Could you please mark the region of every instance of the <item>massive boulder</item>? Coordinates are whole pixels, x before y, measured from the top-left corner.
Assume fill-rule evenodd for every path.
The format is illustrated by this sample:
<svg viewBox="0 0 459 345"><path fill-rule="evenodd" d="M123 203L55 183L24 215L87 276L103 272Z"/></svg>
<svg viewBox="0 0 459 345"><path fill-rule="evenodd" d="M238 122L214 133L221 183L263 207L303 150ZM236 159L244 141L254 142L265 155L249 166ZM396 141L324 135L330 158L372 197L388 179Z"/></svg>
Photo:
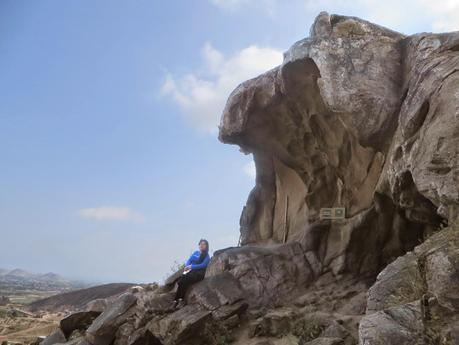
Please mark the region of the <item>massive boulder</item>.
<svg viewBox="0 0 459 345"><path fill-rule="evenodd" d="M89 327L86 331L86 337L92 345L109 345L113 340L118 329L136 310L132 307L137 303L137 299L132 293L125 293L116 300L99 315Z"/></svg>
<svg viewBox="0 0 459 345"><path fill-rule="evenodd" d="M383 344L457 344L459 337L459 280L458 273L459 229L454 225L459 213L459 32L439 34L425 33L407 36L361 19L322 12L316 18L308 37L294 44L285 54L281 65L241 84L231 93L222 116L219 134L220 141L239 145L243 152L253 154L256 167L256 185L250 193L240 219L241 246L216 251L207 269L205 279L191 286L185 296L186 306L178 310L173 309L172 300L182 271L178 270L164 284L139 287L109 303L87 329L70 342L98 345L151 345L238 344L243 345L310 344L378 345ZM321 208L345 207L344 219L321 219ZM46 344L51 345L59 338L54 335ZM68 320L79 320L78 314Z"/></svg>
<svg viewBox="0 0 459 345"><path fill-rule="evenodd" d="M244 152L253 154L257 173L255 186L249 196L240 219L242 245L303 240L305 249L313 253L320 263L323 271L331 270L335 275L349 273L358 275L376 273L394 259L423 241L426 236L452 221L457 216L459 208L459 95L457 91L459 87L459 33L439 34L425 33L407 36L357 18L320 13L310 31L310 37L295 43L284 55L284 62L279 66L239 85L230 95L221 120L219 137L223 142L239 145ZM346 219L326 223L320 219L320 208L345 207Z"/></svg>
<svg viewBox="0 0 459 345"><path fill-rule="evenodd" d="M214 253L214 257L206 273L206 277L221 279L226 272L235 281L233 285L238 286L252 306L262 306L273 307L282 305L282 301L289 299L302 292L315 278L314 271L300 244L295 242L285 244L266 246L245 246L225 249Z"/></svg>

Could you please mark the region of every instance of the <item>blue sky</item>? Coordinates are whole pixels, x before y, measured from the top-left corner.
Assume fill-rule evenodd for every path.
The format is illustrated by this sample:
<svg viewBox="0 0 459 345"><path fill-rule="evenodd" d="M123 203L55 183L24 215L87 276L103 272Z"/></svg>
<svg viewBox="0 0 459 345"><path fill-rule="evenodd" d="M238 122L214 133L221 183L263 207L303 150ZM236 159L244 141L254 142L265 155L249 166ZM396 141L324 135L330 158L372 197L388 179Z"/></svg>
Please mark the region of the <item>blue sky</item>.
<svg viewBox="0 0 459 345"><path fill-rule="evenodd" d="M459 0L446 1L440 10L433 1L381 2L367 0L349 1L212 0L190 1L73 1L34 1L2 0L0 4L0 242L0 268L22 268L37 272L53 271L71 277L101 282L116 281L150 282L163 280L175 260L184 262L202 236L210 241L211 251L236 244L239 235L238 224L241 209L254 182L252 157L241 154L236 147L219 143L216 132L221 110L229 92L239 83L281 63L282 53L297 40L307 36L314 17L323 9L333 13L359 16L405 33L459 30Z"/></svg>

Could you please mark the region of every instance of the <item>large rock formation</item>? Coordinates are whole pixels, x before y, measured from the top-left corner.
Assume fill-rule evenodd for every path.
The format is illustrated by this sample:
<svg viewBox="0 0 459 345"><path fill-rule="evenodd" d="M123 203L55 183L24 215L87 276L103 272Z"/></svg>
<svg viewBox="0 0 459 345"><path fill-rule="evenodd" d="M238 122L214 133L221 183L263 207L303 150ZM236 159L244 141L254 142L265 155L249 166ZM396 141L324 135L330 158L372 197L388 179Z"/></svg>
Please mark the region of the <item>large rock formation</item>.
<svg viewBox="0 0 459 345"><path fill-rule="evenodd" d="M365 273L377 272L389 262L421 242L424 236L450 221L458 214L459 187L458 183L459 109L459 74L455 73L459 65L459 33L403 35L359 19L322 13L316 18L309 37L296 43L285 53L282 65L241 84L230 95L220 124L220 138L223 142L238 144L245 152L253 154L257 170L257 179L241 218L241 244L291 241L307 237L305 245L321 262L324 270L332 270L335 275L342 272ZM322 207L346 207L346 220L321 223L318 213Z"/></svg>
<svg viewBox="0 0 459 345"><path fill-rule="evenodd" d="M67 341L94 345L225 344L358 344L364 345L395 344L459 344L459 231L457 221L459 210L459 32L443 34L424 33L407 36L357 18L320 13L311 28L309 37L294 44L285 54L281 65L239 85L229 96L221 121L219 138L224 142L239 145L244 153L253 153L257 172L256 184L249 196L240 218L241 246L215 251L203 281L192 286L186 294L187 306L172 311L171 304L180 270L163 284L137 288L109 304L87 329L72 324L80 333L75 336L64 331ZM321 220L319 214L323 207L345 207L346 218L338 220ZM86 319L91 315L81 314L71 320Z"/></svg>

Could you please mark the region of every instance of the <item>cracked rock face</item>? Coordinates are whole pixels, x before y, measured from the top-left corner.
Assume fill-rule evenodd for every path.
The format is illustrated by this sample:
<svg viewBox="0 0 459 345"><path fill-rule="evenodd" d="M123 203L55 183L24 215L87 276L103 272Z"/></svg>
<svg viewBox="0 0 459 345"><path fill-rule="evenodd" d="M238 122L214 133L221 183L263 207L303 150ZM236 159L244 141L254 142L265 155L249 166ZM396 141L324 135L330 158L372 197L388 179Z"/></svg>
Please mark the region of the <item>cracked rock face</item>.
<svg viewBox="0 0 459 345"><path fill-rule="evenodd" d="M242 245L305 240L304 247L314 255L323 272L362 274L377 273L390 262L424 240L426 236L457 217L459 209L459 33L404 35L357 18L320 13L310 31L310 36L294 44L284 55L284 62L279 66L241 84L231 93L222 116L219 135L220 141L239 145L244 152L253 154L257 172L256 184L249 196L239 221ZM338 221L324 221L319 219L320 208L345 207L346 219Z"/></svg>
<svg viewBox="0 0 459 345"><path fill-rule="evenodd" d="M366 314L362 319L359 327L360 345L407 344L459 344L459 222L457 225L434 235L413 251L399 258L386 267L378 276L376 282L368 291L368 300Z"/></svg>

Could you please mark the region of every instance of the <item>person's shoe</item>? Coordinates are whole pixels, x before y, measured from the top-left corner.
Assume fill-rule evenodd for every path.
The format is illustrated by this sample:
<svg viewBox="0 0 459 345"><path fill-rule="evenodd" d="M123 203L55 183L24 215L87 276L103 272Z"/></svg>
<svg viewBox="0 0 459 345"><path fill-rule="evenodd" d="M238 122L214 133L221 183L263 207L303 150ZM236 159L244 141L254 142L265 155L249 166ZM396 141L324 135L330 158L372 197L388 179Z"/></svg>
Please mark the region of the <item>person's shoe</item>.
<svg viewBox="0 0 459 345"><path fill-rule="evenodd" d="M176 308L179 309L185 306L186 304L185 300L181 298L179 300Z"/></svg>
<svg viewBox="0 0 459 345"><path fill-rule="evenodd" d="M176 309L179 303L180 299L178 300L173 300L172 309Z"/></svg>

